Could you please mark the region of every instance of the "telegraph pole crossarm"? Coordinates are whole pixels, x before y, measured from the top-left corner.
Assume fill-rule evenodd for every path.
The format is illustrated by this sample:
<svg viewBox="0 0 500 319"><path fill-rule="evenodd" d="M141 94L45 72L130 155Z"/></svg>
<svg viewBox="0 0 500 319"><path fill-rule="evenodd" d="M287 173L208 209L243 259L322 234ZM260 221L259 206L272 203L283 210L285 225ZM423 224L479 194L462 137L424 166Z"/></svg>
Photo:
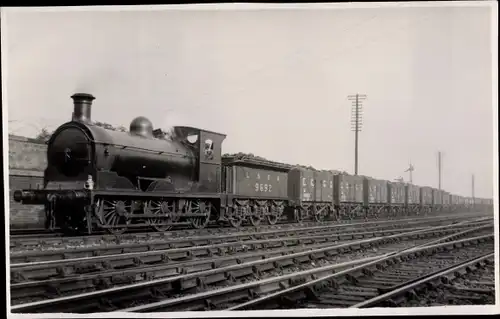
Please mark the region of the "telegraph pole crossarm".
<svg viewBox="0 0 500 319"><path fill-rule="evenodd" d="M362 94L358 94L354 95L349 95L347 99L353 101L352 106L353 108L351 112L351 123L352 127L351 128L355 133L355 175L358 175L358 134L361 130L362 124L362 106L361 102L366 99L366 95Z"/></svg>
<svg viewBox="0 0 500 319"><path fill-rule="evenodd" d="M414 167L411 162L410 160L409 167L406 171L405 169L405 172L409 172L409 182L411 185L413 181L412 178L412 172L414 171Z"/></svg>

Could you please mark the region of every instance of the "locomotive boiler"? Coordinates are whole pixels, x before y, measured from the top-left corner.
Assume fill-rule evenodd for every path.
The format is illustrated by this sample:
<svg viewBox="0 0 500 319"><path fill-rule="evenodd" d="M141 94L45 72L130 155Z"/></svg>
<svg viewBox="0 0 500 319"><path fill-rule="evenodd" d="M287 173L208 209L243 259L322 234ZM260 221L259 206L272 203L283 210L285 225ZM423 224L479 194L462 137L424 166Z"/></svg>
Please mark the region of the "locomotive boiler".
<svg viewBox="0 0 500 319"><path fill-rule="evenodd" d="M77 94L72 96L75 102L75 109L72 121L61 125L54 133L48 143L47 157L48 165L46 173L46 189L75 188L75 182L80 181L81 187L91 177L97 189L122 188L147 190L159 185L153 181L161 181L172 188L179 187L179 183L186 181L192 182L195 178L196 155L192 146L177 140L172 141L162 137L159 133L154 134L152 123L144 117L137 117L131 122L129 132L112 131L90 123L90 103L94 99L91 95L83 94ZM69 180L69 185L65 182Z"/></svg>
<svg viewBox="0 0 500 319"><path fill-rule="evenodd" d="M72 120L58 127L49 140L47 151L47 167L45 171L43 189L15 191L14 197L16 201L33 204L45 204L50 227L77 228L87 227L90 231L94 223L115 233L123 231L125 226L130 227L147 224L162 230L189 217L184 222L200 227L207 223L210 216L208 207L212 205L211 199L217 199L220 182L220 157L221 145L225 135L189 127L175 127L172 136L167 138L165 132L154 130L151 122L146 117L137 117L131 122L129 132L121 132L103 128L92 124L91 117L92 95L79 93L72 96L74 107ZM203 193L207 200L194 200L184 194L198 194ZM85 207L84 211L78 211L77 207Z"/></svg>

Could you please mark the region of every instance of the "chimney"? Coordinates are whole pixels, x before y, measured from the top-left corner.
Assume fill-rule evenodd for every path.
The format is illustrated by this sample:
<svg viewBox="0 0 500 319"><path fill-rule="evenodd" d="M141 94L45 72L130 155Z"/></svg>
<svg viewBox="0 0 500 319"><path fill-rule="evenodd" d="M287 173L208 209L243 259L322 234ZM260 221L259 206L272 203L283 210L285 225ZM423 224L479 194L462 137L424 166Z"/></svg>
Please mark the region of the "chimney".
<svg viewBox="0 0 500 319"><path fill-rule="evenodd" d="M96 98L90 94L82 93L77 93L71 96L72 100L73 98L74 109L72 117L72 120L84 123L90 123L91 119L91 111L92 101Z"/></svg>

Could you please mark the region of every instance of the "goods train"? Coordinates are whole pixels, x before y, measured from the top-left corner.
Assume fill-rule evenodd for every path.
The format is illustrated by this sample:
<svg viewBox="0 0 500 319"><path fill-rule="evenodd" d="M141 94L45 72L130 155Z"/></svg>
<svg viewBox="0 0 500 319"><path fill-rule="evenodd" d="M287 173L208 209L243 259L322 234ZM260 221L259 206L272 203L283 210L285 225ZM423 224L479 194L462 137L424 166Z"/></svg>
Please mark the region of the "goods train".
<svg viewBox="0 0 500 319"><path fill-rule="evenodd" d="M114 234L145 227L163 231L182 225L199 229L207 226L210 221L235 227L248 223L255 226L264 223L315 221L421 214L433 211L464 209L492 209L492 200L457 196L432 188L381 180L365 176L355 176L311 169L256 159L234 156L222 156L222 145L226 135L193 127L175 126L170 137L160 129L154 130L151 121L141 116L131 122L129 132L114 131L93 124L91 120L91 108L94 97L89 94L78 93L72 96L74 110L72 120L59 126L47 142L47 166L44 172L43 188L15 190L13 200L28 205L45 205L47 229L57 228L90 234L96 230L105 230Z"/></svg>

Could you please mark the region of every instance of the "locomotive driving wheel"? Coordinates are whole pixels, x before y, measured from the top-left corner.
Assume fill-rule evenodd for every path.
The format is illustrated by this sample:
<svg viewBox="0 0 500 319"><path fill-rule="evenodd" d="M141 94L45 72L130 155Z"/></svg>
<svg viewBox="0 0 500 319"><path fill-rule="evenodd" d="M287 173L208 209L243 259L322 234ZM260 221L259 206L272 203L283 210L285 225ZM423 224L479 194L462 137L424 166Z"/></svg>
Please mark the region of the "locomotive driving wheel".
<svg viewBox="0 0 500 319"><path fill-rule="evenodd" d="M123 233L127 230L127 226L129 221L125 214L130 214L132 210L132 202L129 200L114 200L98 199L97 204L98 210L101 214L104 225L111 227L105 229L111 234L118 235Z"/></svg>
<svg viewBox="0 0 500 319"><path fill-rule="evenodd" d="M145 203L145 213L150 213L158 216L160 218L148 218L149 223L154 230L160 232L164 232L170 230L174 225L160 225L163 223L172 223L178 221L179 217L175 212L175 203L171 201L163 200L150 200Z"/></svg>
<svg viewBox="0 0 500 319"><path fill-rule="evenodd" d="M212 208L212 203L199 200L189 200L186 204L185 209L186 213L191 214L203 214L203 216L191 217L189 219L193 228L197 229L201 229L207 226L209 222Z"/></svg>

